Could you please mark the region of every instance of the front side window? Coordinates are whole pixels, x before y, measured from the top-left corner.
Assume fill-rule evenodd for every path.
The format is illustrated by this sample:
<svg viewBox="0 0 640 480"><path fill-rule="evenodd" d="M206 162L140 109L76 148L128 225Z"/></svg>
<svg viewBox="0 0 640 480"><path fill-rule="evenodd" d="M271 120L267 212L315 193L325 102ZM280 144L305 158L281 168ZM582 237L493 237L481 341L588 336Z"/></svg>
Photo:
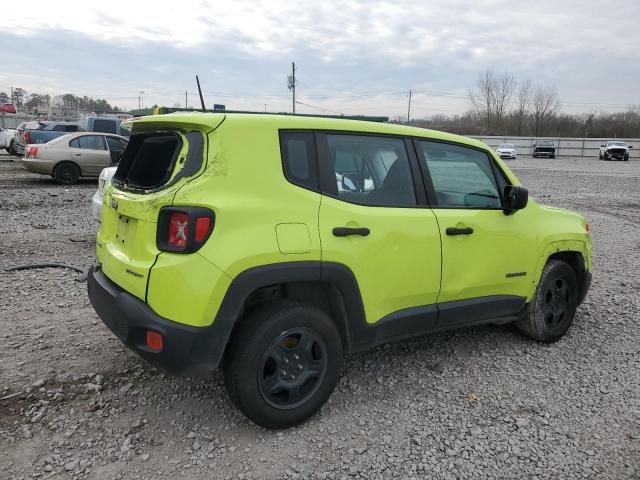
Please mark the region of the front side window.
<svg viewBox="0 0 640 480"><path fill-rule="evenodd" d="M69 146L72 148L86 149L95 150L106 150L105 140L103 136L93 135L86 135L73 139L75 140L70 141Z"/></svg>
<svg viewBox="0 0 640 480"><path fill-rule="evenodd" d="M436 196L437 206L444 207L502 209L502 204L500 192L489 157L486 153L470 148L446 143L426 141L419 141L424 161L431 177Z"/></svg>
<svg viewBox="0 0 640 480"><path fill-rule="evenodd" d="M358 135L327 134L331 171L335 177L336 191L328 193L350 202L374 206L416 206L416 200L409 161L404 141L398 138Z"/></svg>

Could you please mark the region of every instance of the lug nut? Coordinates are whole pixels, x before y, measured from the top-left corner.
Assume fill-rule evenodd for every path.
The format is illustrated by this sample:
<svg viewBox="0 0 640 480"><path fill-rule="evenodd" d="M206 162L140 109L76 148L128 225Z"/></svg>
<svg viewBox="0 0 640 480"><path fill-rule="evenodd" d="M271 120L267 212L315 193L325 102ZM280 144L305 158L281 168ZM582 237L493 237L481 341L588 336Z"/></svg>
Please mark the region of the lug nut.
<svg viewBox="0 0 640 480"><path fill-rule="evenodd" d="M302 364L298 364L297 366L298 370L303 370L303 366Z"/></svg>
<svg viewBox="0 0 640 480"><path fill-rule="evenodd" d="M291 380L295 380L296 377L293 373L289 375L289 377Z"/></svg>
<svg viewBox="0 0 640 480"><path fill-rule="evenodd" d="M295 360L299 360L300 358L301 357L297 354L294 354L293 357Z"/></svg>
<svg viewBox="0 0 640 480"><path fill-rule="evenodd" d="M281 375L286 377L288 373L287 371L283 369L282 371L281 369Z"/></svg>
<svg viewBox="0 0 640 480"><path fill-rule="evenodd" d="M289 363L289 360L286 356L285 358L284 356L283 361L285 364Z"/></svg>

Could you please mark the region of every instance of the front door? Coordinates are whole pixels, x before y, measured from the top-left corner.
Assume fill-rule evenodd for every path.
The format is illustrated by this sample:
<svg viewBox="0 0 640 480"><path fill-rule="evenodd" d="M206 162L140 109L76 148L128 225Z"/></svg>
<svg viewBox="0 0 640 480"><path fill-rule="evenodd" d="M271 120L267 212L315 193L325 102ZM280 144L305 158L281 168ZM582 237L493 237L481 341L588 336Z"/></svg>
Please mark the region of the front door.
<svg viewBox="0 0 640 480"><path fill-rule="evenodd" d="M526 208L509 215L504 214L502 203L502 193L508 181L491 156L485 151L465 146L440 142L417 140L419 159L428 172L428 188L432 190L433 210L437 218L441 233L443 270L441 290L438 299L441 310L441 322L469 323L479 319L465 314L458 318L444 316L448 306L464 307L459 312L483 313L478 306L483 305L486 317L503 316L521 308L530 289L535 267L535 235Z"/></svg>
<svg viewBox="0 0 640 480"><path fill-rule="evenodd" d="M367 323L374 323L387 316L399 311L399 318L411 313L405 310L414 307L431 306L424 310L431 314L414 317L413 329L426 330L435 324L437 313L435 306L440 286L441 263L440 238L435 216L418 194L423 183L415 181L419 171L414 157L410 157L410 143L400 138L380 136L331 133L319 136L320 167L324 180L319 220L323 262L336 262L347 266L355 275L363 301Z"/></svg>

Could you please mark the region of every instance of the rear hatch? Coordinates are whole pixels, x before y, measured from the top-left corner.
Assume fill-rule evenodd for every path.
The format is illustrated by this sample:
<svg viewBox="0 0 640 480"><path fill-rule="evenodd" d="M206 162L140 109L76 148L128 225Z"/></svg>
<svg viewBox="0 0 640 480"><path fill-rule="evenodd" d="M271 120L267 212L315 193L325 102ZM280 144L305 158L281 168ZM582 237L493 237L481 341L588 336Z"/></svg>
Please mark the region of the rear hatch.
<svg viewBox="0 0 640 480"><path fill-rule="evenodd" d="M159 211L164 206L172 205L175 194L183 185L199 175L206 168L207 134L214 130L224 119L224 114L190 114L161 115L137 119L131 123L132 135L109 186L105 188L100 229L97 238L97 256L104 272L115 283L142 300L146 300L146 290L150 270L160 252L156 246L156 230Z"/></svg>

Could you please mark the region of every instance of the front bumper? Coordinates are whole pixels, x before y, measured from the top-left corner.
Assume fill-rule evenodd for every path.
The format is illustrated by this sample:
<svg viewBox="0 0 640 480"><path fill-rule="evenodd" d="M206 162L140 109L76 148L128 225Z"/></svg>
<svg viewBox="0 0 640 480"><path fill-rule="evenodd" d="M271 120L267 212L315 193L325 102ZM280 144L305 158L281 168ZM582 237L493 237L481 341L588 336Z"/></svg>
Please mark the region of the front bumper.
<svg viewBox="0 0 640 480"><path fill-rule="evenodd" d="M200 376L208 376L218 367L221 361L228 336L215 323L208 327L194 327L173 322L158 315L144 302L130 294L110 280L102 271L99 266L94 266L89 271L87 280L89 297L94 309L108 328L133 351L161 369L175 375ZM162 352L151 351L146 345L146 334L150 329L163 335L164 345Z"/></svg>

